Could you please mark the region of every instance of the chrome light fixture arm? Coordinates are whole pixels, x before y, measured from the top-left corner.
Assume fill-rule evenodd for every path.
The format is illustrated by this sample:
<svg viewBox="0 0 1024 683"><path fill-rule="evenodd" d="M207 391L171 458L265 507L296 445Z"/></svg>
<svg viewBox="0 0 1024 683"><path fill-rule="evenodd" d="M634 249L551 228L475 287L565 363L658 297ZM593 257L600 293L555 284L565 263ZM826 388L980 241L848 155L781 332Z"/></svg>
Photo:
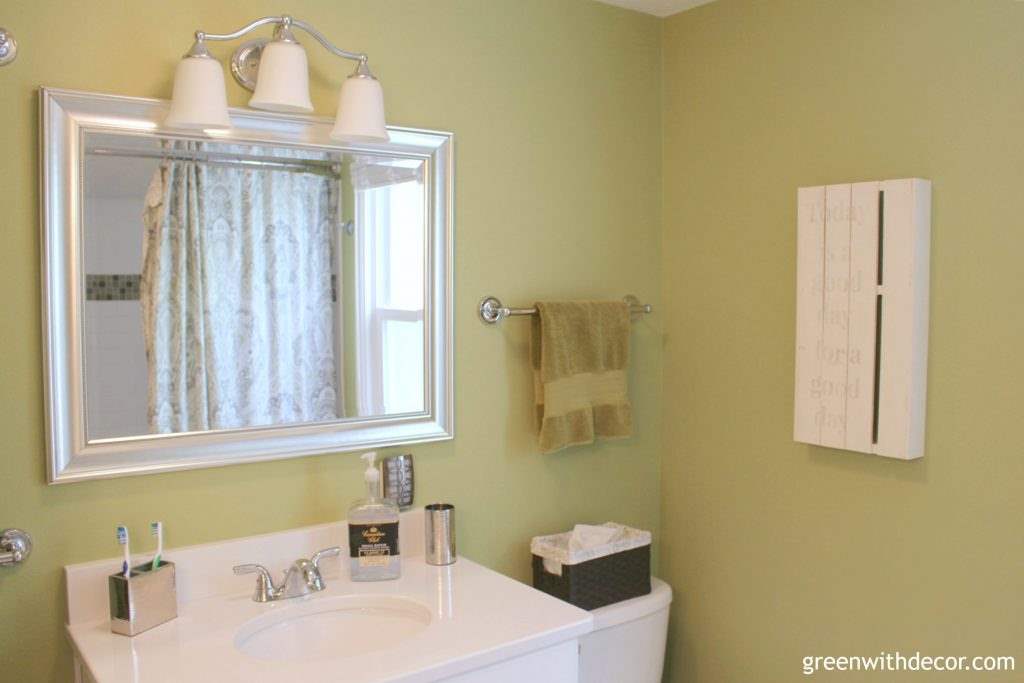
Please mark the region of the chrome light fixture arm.
<svg viewBox="0 0 1024 683"><path fill-rule="evenodd" d="M291 24L303 30L314 38L326 49L333 54L339 57L357 61L364 64L368 61L368 54L348 51L337 47L332 43L319 31L308 23L298 19L283 17L290 20Z"/></svg>
<svg viewBox="0 0 1024 683"><path fill-rule="evenodd" d="M222 41L231 41L243 37L257 28L270 24L282 24L290 23L290 18L286 16L269 16L256 19L245 26L231 33L225 34L219 34L209 33L198 30L195 33L195 38L198 43L205 40Z"/></svg>
<svg viewBox="0 0 1024 683"><path fill-rule="evenodd" d="M261 17L233 32L224 34L208 33L199 29L195 33L195 43L188 55L201 57L210 56L205 46L205 41L232 41L243 37L263 26L270 25L276 26L274 40L294 41L291 31L292 27L301 29L311 36L333 55L358 62L355 75L371 76L367 65L368 57L366 53L348 51L337 47L321 32L305 21L286 15ZM255 90L256 75L262 50L271 39L258 38L244 43L233 53L231 61L231 72L237 82L248 90Z"/></svg>
<svg viewBox="0 0 1024 683"><path fill-rule="evenodd" d="M261 26L273 24L288 30L292 27L300 28L319 42L326 50L339 57L365 63L369 59L366 53L347 51L336 46L321 32L307 22L287 15L262 17L233 32L225 34L208 33L200 30L195 31L195 41L200 42L207 40L214 41L231 41L245 36Z"/></svg>

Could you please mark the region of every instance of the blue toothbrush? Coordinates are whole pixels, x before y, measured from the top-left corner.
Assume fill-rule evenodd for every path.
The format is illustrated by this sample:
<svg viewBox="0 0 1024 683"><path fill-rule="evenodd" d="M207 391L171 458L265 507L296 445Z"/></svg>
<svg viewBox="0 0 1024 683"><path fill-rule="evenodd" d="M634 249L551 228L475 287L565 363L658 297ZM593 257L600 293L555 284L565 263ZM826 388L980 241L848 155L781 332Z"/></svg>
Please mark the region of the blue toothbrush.
<svg viewBox="0 0 1024 683"><path fill-rule="evenodd" d="M122 571L125 578L129 578L130 574L130 559L129 536L126 526L122 525L117 525L117 543L123 547L123 562Z"/></svg>

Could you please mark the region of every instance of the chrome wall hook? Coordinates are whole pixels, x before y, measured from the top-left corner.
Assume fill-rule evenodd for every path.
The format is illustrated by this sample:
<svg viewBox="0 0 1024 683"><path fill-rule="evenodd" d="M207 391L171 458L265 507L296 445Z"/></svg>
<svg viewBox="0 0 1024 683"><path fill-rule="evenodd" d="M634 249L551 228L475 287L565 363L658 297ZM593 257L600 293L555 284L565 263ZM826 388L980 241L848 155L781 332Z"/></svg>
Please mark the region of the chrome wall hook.
<svg viewBox="0 0 1024 683"><path fill-rule="evenodd" d="M7 65L14 61L17 55L18 45L13 35L8 31L0 26L0 66Z"/></svg>

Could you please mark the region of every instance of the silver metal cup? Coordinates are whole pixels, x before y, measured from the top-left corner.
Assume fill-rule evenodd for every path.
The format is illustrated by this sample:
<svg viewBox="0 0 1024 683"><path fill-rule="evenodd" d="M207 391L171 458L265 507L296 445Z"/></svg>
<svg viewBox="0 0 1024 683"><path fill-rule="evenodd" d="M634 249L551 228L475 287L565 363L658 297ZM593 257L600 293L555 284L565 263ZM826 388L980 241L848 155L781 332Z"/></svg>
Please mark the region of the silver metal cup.
<svg viewBox="0 0 1024 683"><path fill-rule="evenodd" d="M427 564L440 566L453 564L457 558L456 552L455 523L455 510L453 505L445 503L436 503L425 506L425 559Z"/></svg>

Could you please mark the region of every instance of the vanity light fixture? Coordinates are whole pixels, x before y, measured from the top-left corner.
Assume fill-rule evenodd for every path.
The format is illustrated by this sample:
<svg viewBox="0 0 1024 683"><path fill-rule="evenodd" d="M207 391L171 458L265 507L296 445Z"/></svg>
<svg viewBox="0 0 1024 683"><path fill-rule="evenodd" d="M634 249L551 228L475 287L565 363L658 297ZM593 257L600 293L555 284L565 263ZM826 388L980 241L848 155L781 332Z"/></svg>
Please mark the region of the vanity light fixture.
<svg viewBox="0 0 1024 683"><path fill-rule="evenodd" d="M332 140L382 142L389 140L385 123L382 87L369 70L367 54L350 52L336 47L321 33L306 22L285 15L260 18L230 34L195 33L195 42L179 63L176 69L170 110L164 122L165 126L177 129L219 131L231 128L222 66L208 51L205 41L229 41L237 39L264 25L275 25L272 39L258 39L245 42L233 53L230 69L237 82L254 93L248 105L255 109L281 112L308 113L314 111L309 94L309 77L306 53L291 29L298 28L309 34L334 55L357 62L356 68L341 85L336 121L331 133Z"/></svg>

